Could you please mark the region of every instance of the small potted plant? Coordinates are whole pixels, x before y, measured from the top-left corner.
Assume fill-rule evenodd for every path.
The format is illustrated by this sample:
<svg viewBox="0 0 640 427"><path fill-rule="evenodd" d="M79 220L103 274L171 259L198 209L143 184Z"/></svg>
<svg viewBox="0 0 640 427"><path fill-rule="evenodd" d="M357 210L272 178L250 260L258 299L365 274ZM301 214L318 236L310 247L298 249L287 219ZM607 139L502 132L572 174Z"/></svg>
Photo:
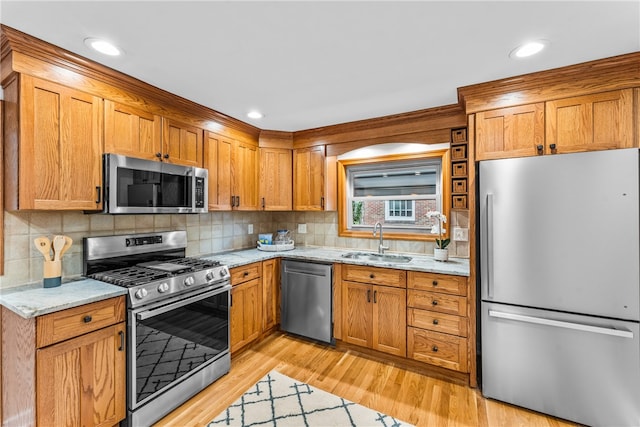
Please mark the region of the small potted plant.
<svg viewBox="0 0 640 427"><path fill-rule="evenodd" d="M431 211L426 214L429 219L433 218L437 219L437 223L432 226L431 231L432 234L438 234L439 238L435 238L436 246L434 249L434 259L437 261L448 261L448 251L447 247L450 242L450 238L443 239L443 233L447 233L443 228L443 224L446 223L446 216L438 211Z"/></svg>

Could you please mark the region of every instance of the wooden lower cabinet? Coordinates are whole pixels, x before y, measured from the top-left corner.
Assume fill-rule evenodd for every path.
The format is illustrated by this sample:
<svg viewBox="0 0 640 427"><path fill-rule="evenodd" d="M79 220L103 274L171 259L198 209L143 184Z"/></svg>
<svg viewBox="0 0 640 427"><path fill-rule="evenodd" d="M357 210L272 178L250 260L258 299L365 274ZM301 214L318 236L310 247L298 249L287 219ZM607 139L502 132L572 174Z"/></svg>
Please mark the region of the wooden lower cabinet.
<svg viewBox="0 0 640 427"><path fill-rule="evenodd" d="M407 357L419 361L461 372L469 372L468 353L469 328L466 277L419 272L409 272L407 278Z"/></svg>
<svg viewBox="0 0 640 427"><path fill-rule="evenodd" d="M125 323L120 323L37 351L37 425L42 426L113 426L125 417L125 405L124 398L126 391L124 340L120 338L125 332Z"/></svg>
<svg viewBox="0 0 640 427"><path fill-rule="evenodd" d="M231 332L230 341L230 350L232 354L238 351L259 338L262 331L262 263L258 262L241 267L235 268L231 270L231 278L232 288L231 292L230 327Z"/></svg>
<svg viewBox="0 0 640 427"><path fill-rule="evenodd" d="M280 284L280 258L273 259L262 261L262 275L263 319L262 332L266 332L276 327L280 322L279 292Z"/></svg>
<svg viewBox="0 0 640 427"><path fill-rule="evenodd" d="M402 356L406 356L406 289L342 281L343 295L343 306L342 339L347 342L391 354Z"/></svg>
<svg viewBox="0 0 640 427"><path fill-rule="evenodd" d="M2 399L3 425L38 426L114 426L125 418L126 399L126 349L125 306L124 297L117 297L33 318L25 319L6 308L2 308L3 327L2 334L3 353L2 376ZM66 331L51 340L50 334L52 324L55 330Z"/></svg>

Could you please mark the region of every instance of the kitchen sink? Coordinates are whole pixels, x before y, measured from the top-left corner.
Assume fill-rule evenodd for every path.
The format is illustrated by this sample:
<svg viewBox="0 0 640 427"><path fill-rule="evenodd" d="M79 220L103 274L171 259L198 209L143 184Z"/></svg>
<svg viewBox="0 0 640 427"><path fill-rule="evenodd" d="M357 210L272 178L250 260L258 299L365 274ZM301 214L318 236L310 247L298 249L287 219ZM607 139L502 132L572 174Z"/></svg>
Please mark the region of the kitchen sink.
<svg viewBox="0 0 640 427"><path fill-rule="evenodd" d="M354 252L352 253L347 253L342 255L343 258L359 260L370 261L384 262L391 263L405 263L409 262L413 259L407 256L387 254L370 253L362 252Z"/></svg>

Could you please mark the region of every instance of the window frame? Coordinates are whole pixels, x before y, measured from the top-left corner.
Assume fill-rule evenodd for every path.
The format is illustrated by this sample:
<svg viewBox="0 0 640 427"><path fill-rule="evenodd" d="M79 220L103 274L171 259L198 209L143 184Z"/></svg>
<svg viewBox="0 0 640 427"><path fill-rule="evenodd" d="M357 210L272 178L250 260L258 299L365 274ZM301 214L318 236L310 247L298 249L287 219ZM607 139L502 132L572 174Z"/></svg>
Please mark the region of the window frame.
<svg viewBox="0 0 640 427"><path fill-rule="evenodd" d="M441 197L440 204L442 213L449 217L451 204L451 194L450 149L443 149L417 153L388 155L371 158L350 158L337 161L338 183L338 235L341 237L372 238L372 230L368 228L349 229L349 214L348 203L350 203L347 176L347 170L349 166L378 163L403 162L409 160L420 160L440 158L441 166ZM384 234L386 238L400 240L429 241L434 241L439 235L406 231L385 230ZM448 226L446 236L449 236L449 227Z"/></svg>
<svg viewBox="0 0 640 427"><path fill-rule="evenodd" d="M415 221L415 200L406 200L394 199L392 200L385 200L385 222L387 221L391 222L396 221ZM394 202L399 201L405 201L403 202L411 201L411 210L412 214L411 217L404 216L394 216L390 215L390 202ZM406 206L405 209L406 211Z"/></svg>

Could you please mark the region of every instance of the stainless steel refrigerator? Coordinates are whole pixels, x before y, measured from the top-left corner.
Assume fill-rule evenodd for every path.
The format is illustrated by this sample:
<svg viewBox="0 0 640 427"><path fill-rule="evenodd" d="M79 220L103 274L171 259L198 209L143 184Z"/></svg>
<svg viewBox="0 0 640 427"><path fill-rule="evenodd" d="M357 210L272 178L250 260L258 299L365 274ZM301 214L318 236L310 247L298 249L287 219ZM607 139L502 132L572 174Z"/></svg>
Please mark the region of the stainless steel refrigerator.
<svg viewBox="0 0 640 427"><path fill-rule="evenodd" d="M479 224L481 316L481 383L484 396L587 425L598 426L640 426L640 240L639 149L604 151L485 161L479 163Z"/></svg>

